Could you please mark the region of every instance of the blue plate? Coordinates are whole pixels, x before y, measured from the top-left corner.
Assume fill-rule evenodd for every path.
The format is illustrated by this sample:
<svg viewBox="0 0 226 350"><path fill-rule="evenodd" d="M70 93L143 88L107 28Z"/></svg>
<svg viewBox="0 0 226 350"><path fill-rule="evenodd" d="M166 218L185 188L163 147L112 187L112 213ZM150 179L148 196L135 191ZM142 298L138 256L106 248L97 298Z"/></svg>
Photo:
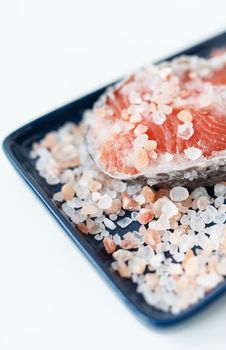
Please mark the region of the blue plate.
<svg viewBox="0 0 226 350"><path fill-rule="evenodd" d="M4 141L3 146L5 152L12 164L62 226L71 238L100 273L116 292L133 311L147 323L156 326L169 326L182 321L195 314L221 295L226 289L226 281L205 296L206 297L184 311L176 315L169 313L160 311L150 306L146 303L141 295L136 292L136 285L129 280L120 278L118 274L111 269L111 258L104 251L102 242L98 242L90 236L81 235L53 202L52 197L55 192L59 190L59 186L50 186L39 175L35 168L34 161L30 159L29 154L33 142L38 141L48 132L61 126L68 121L79 122L85 109L91 108L93 104L104 91L105 87L94 92L48 114L26 125L10 134ZM202 43L170 57L166 58L168 60L183 54L192 55L207 56L213 48L226 46L226 33L222 34Z"/></svg>

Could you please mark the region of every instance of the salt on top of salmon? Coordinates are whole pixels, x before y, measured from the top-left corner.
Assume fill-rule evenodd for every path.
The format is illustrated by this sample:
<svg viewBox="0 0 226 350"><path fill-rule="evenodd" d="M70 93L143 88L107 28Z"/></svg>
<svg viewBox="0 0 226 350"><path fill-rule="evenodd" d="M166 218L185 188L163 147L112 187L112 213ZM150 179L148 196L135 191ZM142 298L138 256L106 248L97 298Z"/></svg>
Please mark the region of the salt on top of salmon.
<svg viewBox="0 0 226 350"><path fill-rule="evenodd" d="M183 56L172 61L156 65L149 65L108 90L95 105L89 118L90 128L88 135L88 143L90 152L102 170L113 177L126 178L144 175L148 178L153 174L170 172L172 168L176 171L194 165L198 162L202 163L219 155L225 155L226 145L226 54L209 59Z"/></svg>

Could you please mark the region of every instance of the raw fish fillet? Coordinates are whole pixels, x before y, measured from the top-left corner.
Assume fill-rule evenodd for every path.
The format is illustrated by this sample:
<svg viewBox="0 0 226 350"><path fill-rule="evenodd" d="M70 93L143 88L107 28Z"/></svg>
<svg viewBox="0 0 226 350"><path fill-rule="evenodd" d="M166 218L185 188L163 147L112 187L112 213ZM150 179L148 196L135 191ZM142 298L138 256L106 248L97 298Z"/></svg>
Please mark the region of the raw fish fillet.
<svg viewBox="0 0 226 350"><path fill-rule="evenodd" d="M89 128L87 136L88 149L98 166L106 173L112 177L126 180L139 179L147 181L151 185L174 185L189 182L194 185L201 183L209 184L225 177L226 163L226 54L212 58L205 59L194 56L182 56L170 62L165 62L158 65L149 65L108 90L99 100L87 117Z"/></svg>

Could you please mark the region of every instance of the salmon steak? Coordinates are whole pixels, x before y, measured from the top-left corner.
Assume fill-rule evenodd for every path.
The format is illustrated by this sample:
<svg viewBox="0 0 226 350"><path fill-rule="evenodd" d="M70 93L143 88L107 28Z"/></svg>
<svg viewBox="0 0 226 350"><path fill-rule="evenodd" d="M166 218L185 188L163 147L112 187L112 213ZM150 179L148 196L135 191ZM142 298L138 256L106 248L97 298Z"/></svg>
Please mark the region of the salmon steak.
<svg viewBox="0 0 226 350"><path fill-rule="evenodd" d="M87 122L89 126L87 136L87 143L89 152L100 169L111 177L123 180L145 180L150 185L165 185L170 186L184 183L196 186L201 183L210 184L225 177L226 163L226 53L216 57L206 59L195 56L182 56L169 62L164 62L157 65L148 65L106 91L95 104L92 110L87 113Z"/></svg>

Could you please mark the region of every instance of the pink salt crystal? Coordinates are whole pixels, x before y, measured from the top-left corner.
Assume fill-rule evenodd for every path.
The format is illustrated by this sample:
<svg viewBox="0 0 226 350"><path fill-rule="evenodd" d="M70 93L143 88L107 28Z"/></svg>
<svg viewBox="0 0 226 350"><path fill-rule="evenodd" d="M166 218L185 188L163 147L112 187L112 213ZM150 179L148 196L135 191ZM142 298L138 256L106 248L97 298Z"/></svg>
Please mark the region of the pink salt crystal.
<svg viewBox="0 0 226 350"><path fill-rule="evenodd" d="M134 233L131 232L127 232L123 237L123 238L120 243L120 247L123 249L127 249L125 250L131 249L135 249L139 247L139 242L135 237Z"/></svg>
<svg viewBox="0 0 226 350"><path fill-rule="evenodd" d="M105 117L106 113L105 109L96 107L94 110L94 113L100 117L103 118L101 117Z"/></svg>
<svg viewBox="0 0 226 350"><path fill-rule="evenodd" d="M162 197L157 200L153 203L153 211L156 218L159 218L161 216L162 212L162 207L165 206L163 205L169 201L169 200L166 196Z"/></svg>
<svg viewBox="0 0 226 350"><path fill-rule="evenodd" d="M72 185L68 183L69 184L64 184L61 189L61 191L63 195L65 201L69 201L70 200L74 197L75 193L75 191Z"/></svg>
<svg viewBox="0 0 226 350"><path fill-rule="evenodd" d="M157 286L159 282L159 276L158 276L155 274L151 273L147 273L147 275L146 273L144 279L150 289L155 289Z"/></svg>
<svg viewBox="0 0 226 350"><path fill-rule="evenodd" d="M156 150L157 146L157 142L154 140L147 140L144 144L144 148L148 151L150 152Z"/></svg>
<svg viewBox="0 0 226 350"><path fill-rule="evenodd" d="M208 258L208 265L207 270L208 268L208 273L212 273L218 272L219 274L222 274L220 273L217 271L216 272L217 265L219 261L218 257L214 255L213 255L209 257Z"/></svg>
<svg viewBox="0 0 226 350"><path fill-rule="evenodd" d="M152 229L146 229L145 226L141 226L139 231L142 233L143 237L145 243L149 245L155 250L157 246L161 241L161 236L159 232L159 231Z"/></svg>
<svg viewBox="0 0 226 350"><path fill-rule="evenodd" d="M222 257L222 259L217 263L216 268L217 273L223 276L226 276L226 257Z"/></svg>
<svg viewBox="0 0 226 350"><path fill-rule="evenodd" d="M204 196L202 196L198 198L196 202L197 207L198 209L203 211L204 210L208 207L210 203L208 197Z"/></svg>
<svg viewBox="0 0 226 350"><path fill-rule="evenodd" d="M191 122L193 119L193 117L190 111L188 110L183 110L181 111L177 114L177 118L183 122L185 123L187 122Z"/></svg>
<svg viewBox="0 0 226 350"><path fill-rule="evenodd" d="M146 224L150 222L154 217L153 211L150 209L142 208L139 213L137 217L138 222L143 225L144 224Z"/></svg>
<svg viewBox="0 0 226 350"><path fill-rule="evenodd" d="M140 207L139 203L132 198L130 197L129 196L127 192L123 192L121 195L122 201L122 205L123 209L132 211L136 211L140 209Z"/></svg>
<svg viewBox="0 0 226 350"><path fill-rule="evenodd" d="M98 224L93 220L89 218L88 220L87 218L86 225L89 233L93 235L98 234L100 232L100 228Z"/></svg>
<svg viewBox="0 0 226 350"><path fill-rule="evenodd" d="M47 133L43 141L43 144L46 148L51 149L55 146L57 141L56 137L56 133L54 132L49 132L51 133Z"/></svg>
<svg viewBox="0 0 226 350"><path fill-rule="evenodd" d="M99 182L95 180L91 180L90 182L89 180L89 186L88 186L90 191L92 192L96 192L102 188L102 184Z"/></svg>
<svg viewBox="0 0 226 350"><path fill-rule="evenodd" d="M155 192L148 186L144 186L141 191L141 195L144 197L146 202L149 203L153 203L155 198Z"/></svg>
<svg viewBox="0 0 226 350"><path fill-rule="evenodd" d="M121 249L119 249L113 253L113 258L117 261L126 261L132 258L133 256L132 252L131 252L127 250Z"/></svg>
<svg viewBox="0 0 226 350"><path fill-rule="evenodd" d="M81 214L86 215L93 215L97 214L98 210L96 206L94 204L88 203L86 204L85 204L81 210Z"/></svg>
<svg viewBox="0 0 226 350"><path fill-rule="evenodd" d="M77 226L77 227L82 233L87 235L89 232L87 226L83 223L79 223Z"/></svg>
<svg viewBox="0 0 226 350"><path fill-rule="evenodd" d="M187 140L193 135L194 131L193 126L191 122L186 122L186 123L179 125L178 126L178 134L177 132L178 137L184 139L182 140Z"/></svg>
<svg viewBox="0 0 226 350"><path fill-rule="evenodd" d="M198 274L200 270L200 262L198 257L196 256L191 256L186 262L183 267L184 267L186 274L190 276L194 276L198 275Z"/></svg>
<svg viewBox="0 0 226 350"><path fill-rule="evenodd" d="M113 254L111 253L115 252L116 248L116 245L112 238L108 237L104 237L103 241L104 247L106 251L109 254Z"/></svg>
<svg viewBox="0 0 226 350"><path fill-rule="evenodd" d="M118 198L114 199L113 198L111 206L107 209L105 211L106 214L118 214L120 212L122 205L122 203L120 199Z"/></svg>
<svg viewBox="0 0 226 350"><path fill-rule="evenodd" d="M191 286L191 277L187 275L184 275L180 276L176 281L176 285L175 289L178 294L179 294L187 290L189 286L190 284Z"/></svg>
<svg viewBox="0 0 226 350"><path fill-rule="evenodd" d="M135 156L134 164L137 169L142 169L146 168L149 164L149 160L147 152L144 148L141 149L136 151Z"/></svg>
<svg viewBox="0 0 226 350"><path fill-rule="evenodd" d="M125 262L123 261L118 261L117 266L117 270L119 274L122 278L129 278L131 277L131 273L129 268Z"/></svg>

